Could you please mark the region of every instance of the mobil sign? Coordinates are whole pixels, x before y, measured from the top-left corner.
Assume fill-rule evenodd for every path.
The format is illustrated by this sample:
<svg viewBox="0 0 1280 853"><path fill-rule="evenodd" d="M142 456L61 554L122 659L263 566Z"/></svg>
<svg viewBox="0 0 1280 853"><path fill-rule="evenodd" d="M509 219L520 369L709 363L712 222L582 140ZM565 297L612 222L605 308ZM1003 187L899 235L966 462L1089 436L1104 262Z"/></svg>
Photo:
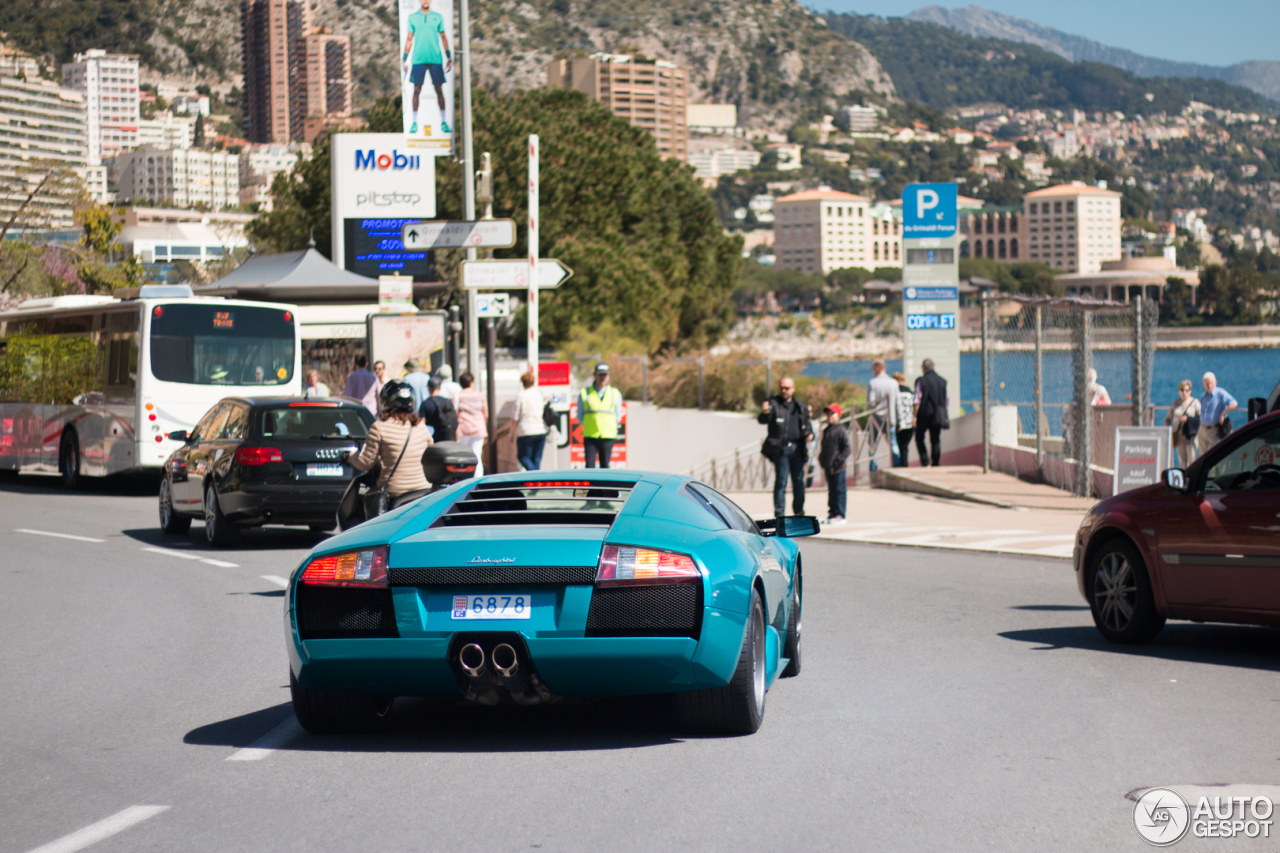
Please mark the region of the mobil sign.
<svg viewBox="0 0 1280 853"><path fill-rule="evenodd" d="M404 134L366 134L338 133L331 136L331 167L335 218L432 218L435 214L435 159L409 151Z"/></svg>
<svg viewBox="0 0 1280 853"><path fill-rule="evenodd" d="M903 237L907 239L952 237L957 231L957 204L958 200L957 183L921 183L907 185L903 191Z"/></svg>

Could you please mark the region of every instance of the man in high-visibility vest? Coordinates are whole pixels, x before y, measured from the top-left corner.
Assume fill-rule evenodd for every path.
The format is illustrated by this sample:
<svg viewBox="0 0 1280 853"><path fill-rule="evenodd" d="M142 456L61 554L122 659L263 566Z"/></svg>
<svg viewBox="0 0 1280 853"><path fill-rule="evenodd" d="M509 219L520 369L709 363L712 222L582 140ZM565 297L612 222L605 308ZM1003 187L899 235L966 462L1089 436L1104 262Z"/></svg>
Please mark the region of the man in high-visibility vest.
<svg viewBox="0 0 1280 853"><path fill-rule="evenodd" d="M578 418L582 425L585 462L587 468L609 468L614 444L618 436L619 425L622 415L622 394L609 384L609 366L603 362L596 365L593 384L580 391L578 403Z"/></svg>

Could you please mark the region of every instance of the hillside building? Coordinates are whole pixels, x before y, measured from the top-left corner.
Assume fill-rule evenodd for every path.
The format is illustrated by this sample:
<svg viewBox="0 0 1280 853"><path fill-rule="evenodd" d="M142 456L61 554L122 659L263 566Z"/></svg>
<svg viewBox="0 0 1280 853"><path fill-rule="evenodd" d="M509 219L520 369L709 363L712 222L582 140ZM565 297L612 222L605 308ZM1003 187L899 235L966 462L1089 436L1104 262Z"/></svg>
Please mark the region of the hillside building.
<svg viewBox="0 0 1280 853"><path fill-rule="evenodd" d="M776 267L822 276L833 270L850 267L900 267L902 263L900 211L888 205L876 204L868 197L836 191L827 187L799 192L778 198L773 203Z"/></svg>
<svg viewBox="0 0 1280 853"><path fill-rule="evenodd" d="M129 55L107 54L104 50L94 49L74 56L73 62L62 65L63 86L82 93L85 102L88 133L88 165L100 165L113 159L122 151L137 147L137 136L140 117L138 57Z"/></svg>
<svg viewBox="0 0 1280 853"><path fill-rule="evenodd" d="M270 191L271 185L277 173L290 171L300 157L310 156L310 146L305 143L252 145L245 146L239 156L240 204L258 204L261 210L272 210L273 200Z"/></svg>
<svg viewBox="0 0 1280 853"><path fill-rule="evenodd" d="M686 122L690 133L729 135L735 134L737 130L737 106L732 104L701 103L703 104L688 104L686 112Z"/></svg>
<svg viewBox="0 0 1280 853"><path fill-rule="evenodd" d="M627 120L633 126L644 128L654 136L661 157L687 161L689 148L687 82L686 70L666 61L646 62L634 61L632 56L597 53L588 58L552 60L548 65L548 86L575 89L604 104L616 115Z"/></svg>
<svg viewBox="0 0 1280 853"><path fill-rule="evenodd" d="M17 77L0 76L0 179L15 191L0 193L0 221L7 221L39 182L42 170L33 170L25 177L30 189L23 193L14 180L26 169L42 162L53 162L74 170L84 176L87 167L88 137L85 102L82 94L39 79L25 81ZM72 208L69 199L50 194L42 194L33 199L33 206L28 208L29 217L43 228L70 228L73 224Z"/></svg>
<svg viewBox="0 0 1280 853"><path fill-rule="evenodd" d="M192 207L200 205L211 211L240 204L238 156L227 152L210 152L197 149L181 150L161 150L148 147L122 153L116 160L116 186L119 200L123 202L169 203L178 207Z"/></svg>
<svg viewBox="0 0 1280 853"><path fill-rule="evenodd" d="M307 0L241 0L241 14L246 138L259 143L303 141L308 127L323 128L327 117L350 117L352 80L350 38L313 25L311 6Z"/></svg>
<svg viewBox="0 0 1280 853"><path fill-rule="evenodd" d="M193 143L196 119L180 117L166 112L153 119L143 119L138 122L137 143L138 147L148 146L153 148L182 150L190 148Z"/></svg>

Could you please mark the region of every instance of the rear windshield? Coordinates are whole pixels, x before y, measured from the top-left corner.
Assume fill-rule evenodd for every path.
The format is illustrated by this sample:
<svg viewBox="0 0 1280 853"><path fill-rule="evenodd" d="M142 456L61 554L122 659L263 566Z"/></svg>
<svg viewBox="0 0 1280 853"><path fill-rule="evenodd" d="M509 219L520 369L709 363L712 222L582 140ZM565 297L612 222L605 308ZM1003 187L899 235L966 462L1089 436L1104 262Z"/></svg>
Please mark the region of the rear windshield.
<svg viewBox="0 0 1280 853"><path fill-rule="evenodd" d="M327 407L306 405L296 406L286 404L278 407L260 409L255 415L255 431L260 438L309 440L322 439L364 439L373 420L373 416L363 407Z"/></svg>

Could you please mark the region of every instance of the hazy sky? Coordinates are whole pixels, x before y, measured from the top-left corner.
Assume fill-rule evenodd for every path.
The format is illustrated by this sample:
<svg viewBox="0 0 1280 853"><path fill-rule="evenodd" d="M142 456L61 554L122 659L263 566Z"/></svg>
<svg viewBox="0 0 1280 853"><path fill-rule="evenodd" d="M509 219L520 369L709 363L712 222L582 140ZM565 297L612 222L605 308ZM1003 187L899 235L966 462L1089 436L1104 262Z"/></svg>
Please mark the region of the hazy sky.
<svg viewBox="0 0 1280 853"><path fill-rule="evenodd" d="M1021 17L1065 32L1090 38L1109 46L1124 48L1152 57L1225 66L1246 60L1280 60L1280 0L1076 0L1054 3L1032 0L982 0L978 3L941 1L936 4L951 9L975 4L990 10ZM899 17L930 4L929 0L801 0L813 9Z"/></svg>

